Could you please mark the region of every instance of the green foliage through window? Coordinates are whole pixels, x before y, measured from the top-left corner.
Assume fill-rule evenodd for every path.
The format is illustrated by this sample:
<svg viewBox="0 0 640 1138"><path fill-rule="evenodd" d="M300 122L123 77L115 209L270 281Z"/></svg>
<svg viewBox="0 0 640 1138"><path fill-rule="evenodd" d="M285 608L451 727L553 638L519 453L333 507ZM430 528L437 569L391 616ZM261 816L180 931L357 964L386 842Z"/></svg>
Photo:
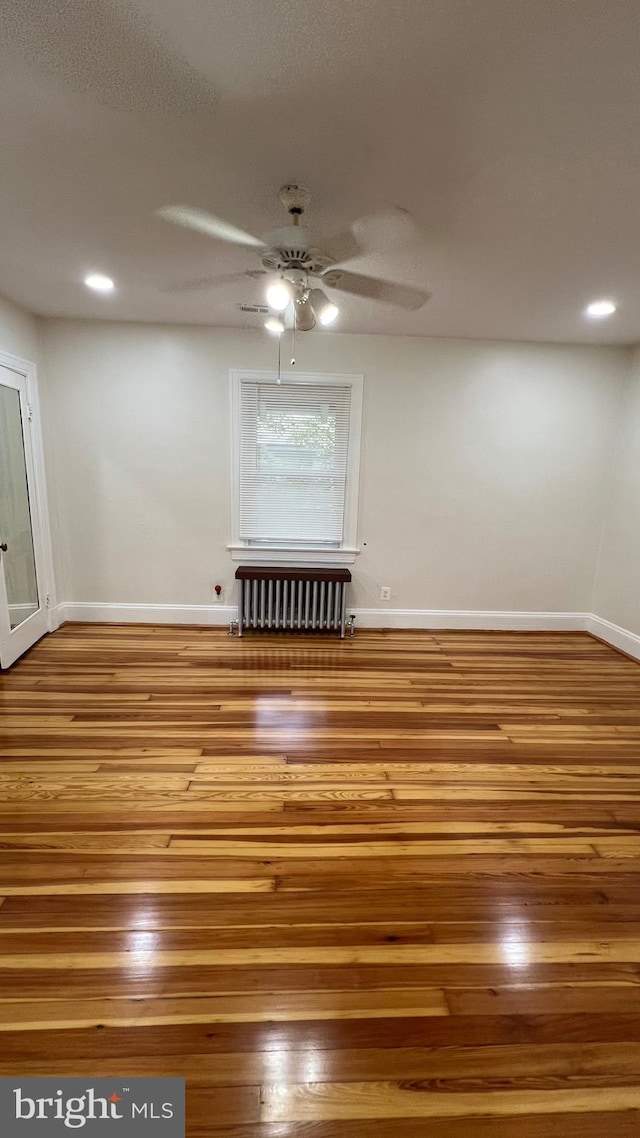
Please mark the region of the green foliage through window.
<svg viewBox="0 0 640 1138"><path fill-rule="evenodd" d="M257 449L258 469L265 473L294 468L320 473L332 471L336 440L336 416L328 410L326 414L316 413L279 413L262 407L257 418Z"/></svg>

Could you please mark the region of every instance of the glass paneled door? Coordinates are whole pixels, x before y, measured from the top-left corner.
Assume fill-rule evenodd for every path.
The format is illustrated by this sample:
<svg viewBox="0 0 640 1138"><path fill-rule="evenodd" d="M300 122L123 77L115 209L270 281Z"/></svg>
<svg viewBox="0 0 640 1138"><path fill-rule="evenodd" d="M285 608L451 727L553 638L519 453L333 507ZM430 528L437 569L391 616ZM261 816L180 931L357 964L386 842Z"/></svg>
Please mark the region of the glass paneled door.
<svg viewBox="0 0 640 1138"><path fill-rule="evenodd" d="M42 534L32 449L30 411L27 394L27 378L10 367L0 365L0 665L5 669L48 630L47 614L42 590L43 578Z"/></svg>

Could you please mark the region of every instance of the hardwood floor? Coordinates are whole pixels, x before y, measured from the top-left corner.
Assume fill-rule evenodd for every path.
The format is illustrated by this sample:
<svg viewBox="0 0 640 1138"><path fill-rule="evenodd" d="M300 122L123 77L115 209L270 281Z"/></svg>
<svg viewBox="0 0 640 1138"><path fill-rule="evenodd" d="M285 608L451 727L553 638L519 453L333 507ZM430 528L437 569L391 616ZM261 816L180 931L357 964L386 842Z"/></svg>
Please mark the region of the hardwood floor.
<svg viewBox="0 0 640 1138"><path fill-rule="evenodd" d="M600 1138L610 1130L623 1138L640 1133L640 666L585 634L359 632L354 641L249 636L239 641L216 629L66 625L0 678L0 1075L185 1075L189 1138Z"/></svg>

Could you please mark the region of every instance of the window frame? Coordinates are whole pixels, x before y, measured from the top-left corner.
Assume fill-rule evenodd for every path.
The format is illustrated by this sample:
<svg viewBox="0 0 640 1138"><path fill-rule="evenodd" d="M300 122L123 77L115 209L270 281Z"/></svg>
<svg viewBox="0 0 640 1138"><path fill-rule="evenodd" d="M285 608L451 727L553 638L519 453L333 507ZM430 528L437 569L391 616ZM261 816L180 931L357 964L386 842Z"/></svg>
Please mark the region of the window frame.
<svg viewBox="0 0 640 1138"><path fill-rule="evenodd" d="M231 487L231 539L227 546L233 560L248 563L263 563L267 561L278 564L327 566L352 564L360 551L357 542L363 395L364 378L362 374L289 373L281 377L283 386L292 384L305 386L318 384L351 388L348 454L343 535L341 546L331 546L277 543L254 545L239 538L240 520L241 384L244 379L257 383L277 385L278 372L248 369L230 369L229 376L230 381Z"/></svg>

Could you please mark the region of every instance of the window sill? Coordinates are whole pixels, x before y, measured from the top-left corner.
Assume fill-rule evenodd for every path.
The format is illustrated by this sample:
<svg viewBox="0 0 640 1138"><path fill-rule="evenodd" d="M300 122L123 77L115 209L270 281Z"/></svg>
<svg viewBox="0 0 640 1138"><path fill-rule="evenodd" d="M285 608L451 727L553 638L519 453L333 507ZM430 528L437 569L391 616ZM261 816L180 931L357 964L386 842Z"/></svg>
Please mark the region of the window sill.
<svg viewBox="0 0 640 1138"><path fill-rule="evenodd" d="M242 562L246 564L281 564L293 566L304 565L319 567L353 564L360 549L353 547L345 547L333 550L314 549L294 547L258 547L231 543L227 547L233 561Z"/></svg>

